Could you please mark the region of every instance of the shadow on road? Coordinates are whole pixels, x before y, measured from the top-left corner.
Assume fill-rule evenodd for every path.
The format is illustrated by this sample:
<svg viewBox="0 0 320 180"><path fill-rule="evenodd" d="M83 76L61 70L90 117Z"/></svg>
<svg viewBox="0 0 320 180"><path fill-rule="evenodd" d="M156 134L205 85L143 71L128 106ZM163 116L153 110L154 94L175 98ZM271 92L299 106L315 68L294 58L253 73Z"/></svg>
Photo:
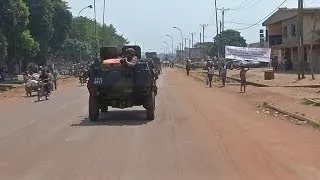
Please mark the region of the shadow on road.
<svg viewBox="0 0 320 180"><path fill-rule="evenodd" d="M133 110L131 111L110 111L106 113L100 113L100 117L99 121L96 122L92 122L87 118L82 119L80 123L70 125L73 126L138 126L143 125L149 123L146 119L146 114L145 110Z"/></svg>
<svg viewBox="0 0 320 180"><path fill-rule="evenodd" d="M81 85L78 85L74 86L79 88L82 87L86 87L87 85L88 84L83 85L79 84Z"/></svg>
<svg viewBox="0 0 320 180"><path fill-rule="evenodd" d="M22 97L27 98L37 97L37 94L33 94L30 96L23 95L25 96Z"/></svg>

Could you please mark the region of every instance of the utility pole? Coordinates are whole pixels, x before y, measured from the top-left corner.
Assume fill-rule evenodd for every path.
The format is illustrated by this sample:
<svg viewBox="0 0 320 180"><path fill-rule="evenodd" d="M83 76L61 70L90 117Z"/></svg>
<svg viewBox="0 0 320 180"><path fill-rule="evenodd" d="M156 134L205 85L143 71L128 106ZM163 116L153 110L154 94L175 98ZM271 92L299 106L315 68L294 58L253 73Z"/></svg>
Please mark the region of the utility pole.
<svg viewBox="0 0 320 180"><path fill-rule="evenodd" d="M222 31L222 22L220 20L220 34Z"/></svg>
<svg viewBox="0 0 320 180"><path fill-rule="evenodd" d="M102 38L101 47L105 46L104 45L104 36L105 32L104 34L105 28L105 19L106 5L106 0L104 0L103 7L103 19L102 34Z"/></svg>
<svg viewBox="0 0 320 180"><path fill-rule="evenodd" d="M202 37L202 33L200 31L200 42L199 47L201 48L202 46L202 40L201 42ZM198 49L198 48L197 47L197 49ZM201 53L201 52L200 51L200 53ZM200 49L200 50L201 50L201 49Z"/></svg>
<svg viewBox="0 0 320 180"><path fill-rule="evenodd" d="M215 15L216 23L215 21L216 25L216 31L217 37L219 34L219 30L218 20L218 16L217 12L218 14L217 10L218 12L217 5L217 0L215 0ZM218 53L217 51L219 65L220 67L220 44L219 39L217 43L218 45Z"/></svg>
<svg viewBox="0 0 320 180"><path fill-rule="evenodd" d="M95 51L96 61L98 58L98 47L97 32L97 17L96 4L96 0L94 0L94 17L95 19L94 24L95 38L95 47L96 45Z"/></svg>
<svg viewBox="0 0 320 180"><path fill-rule="evenodd" d="M205 42L204 39L205 31L205 27L209 25L206 24L199 25L202 27L202 34L203 36L202 41Z"/></svg>
<svg viewBox="0 0 320 180"><path fill-rule="evenodd" d="M184 50L184 56L186 60L187 57L187 50L186 52L187 44L187 39L189 38L185 38L185 42L184 47L185 45Z"/></svg>
<svg viewBox="0 0 320 180"><path fill-rule="evenodd" d="M191 44L191 40L189 38L189 44L188 55L190 59L191 57L191 47L192 49Z"/></svg>
<svg viewBox="0 0 320 180"><path fill-rule="evenodd" d="M225 28L224 23L225 25L225 19L224 21L225 17L225 11L227 11L231 9L229 8L225 9L224 7L221 9L219 9L217 10L221 10L222 14L222 31L224 31L224 26Z"/></svg>
<svg viewBox="0 0 320 180"><path fill-rule="evenodd" d="M180 44L180 54L179 52L181 60L183 60L183 54L182 50L183 46L182 43L178 43Z"/></svg>
<svg viewBox="0 0 320 180"><path fill-rule="evenodd" d="M203 36L202 40L203 42L201 48L202 46L203 58L205 55L204 47L205 39L204 41L205 37L205 27L208 25L205 24L203 24L199 26L202 26L202 38Z"/></svg>
<svg viewBox="0 0 320 180"><path fill-rule="evenodd" d="M299 29L298 33L299 41L299 47L298 52L299 56L298 57L298 64L297 62L298 68L298 79L301 79L301 76L299 75L302 75L302 78L305 78L304 71L304 46L303 29L303 0L298 0L299 19L298 25Z"/></svg>
<svg viewBox="0 0 320 180"><path fill-rule="evenodd" d="M319 17L319 15L316 11L314 14L314 22L313 26L312 35L310 49L310 53L309 55L310 59L310 63L312 80L315 80L314 71L313 53L313 52L314 36L316 28L316 23Z"/></svg>
<svg viewBox="0 0 320 180"><path fill-rule="evenodd" d="M192 39L191 38L191 43L192 47L191 45L192 49L194 45L194 35L197 33L191 33Z"/></svg>

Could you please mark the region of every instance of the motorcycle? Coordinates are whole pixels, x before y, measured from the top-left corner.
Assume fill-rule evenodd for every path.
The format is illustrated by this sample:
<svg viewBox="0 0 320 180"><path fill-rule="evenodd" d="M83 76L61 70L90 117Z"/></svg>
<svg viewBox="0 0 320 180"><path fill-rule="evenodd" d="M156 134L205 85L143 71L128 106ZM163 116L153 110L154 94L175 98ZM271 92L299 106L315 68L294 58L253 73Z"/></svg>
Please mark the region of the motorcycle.
<svg viewBox="0 0 320 180"><path fill-rule="evenodd" d="M82 86L86 84L86 78L84 77L80 77L80 81L81 85Z"/></svg>
<svg viewBox="0 0 320 180"><path fill-rule="evenodd" d="M38 85L38 89L37 93L38 101L41 101L43 96L44 96L47 101L49 98L50 93L49 90L50 87L48 87L49 85L49 80L45 80L43 81L39 81Z"/></svg>

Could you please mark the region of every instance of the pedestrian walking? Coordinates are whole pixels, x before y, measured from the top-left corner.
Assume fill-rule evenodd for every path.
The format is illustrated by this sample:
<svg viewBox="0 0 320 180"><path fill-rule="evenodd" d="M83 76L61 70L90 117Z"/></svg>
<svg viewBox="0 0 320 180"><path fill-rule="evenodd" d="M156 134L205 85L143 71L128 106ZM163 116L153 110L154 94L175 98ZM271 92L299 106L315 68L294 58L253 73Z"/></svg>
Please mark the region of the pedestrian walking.
<svg viewBox="0 0 320 180"><path fill-rule="evenodd" d="M207 86L209 84L211 88L212 86L212 81L214 73L214 65L215 64L211 63L208 68L207 71L207 82L206 80L207 84L206 82Z"/></svg>
<svg viewBox="0 0 320 180"><path fill-rule="evenodd" d="M191 69L190 60L188 60L186 66L187 77L188 75L189 77L189 73Z"/></svg>
<svg viewBox="0 0 320 180"><path fill-rule="evenodd" d="M57 90L57 80L58 76L57 78L58 75L56 70L52 70L52 74L54 78L53 79L54 89Z"/></svg>
<svg viewBox="0 0 320 180"><path fill-rule="evenodd" d="M246 92L246 74L249 69L250 68L246 68L243 66L241 66L240 75L241 82L241 86L240 91L242 92L242 88L244 88L244 91L243 92Z"/></svg>
<svg viewBox="0 0 320 180"><path fill-rule="evenodd" d="M220 75L222 82L223 86L225 86L226 79L227 75L227 68L225 64L223 63L221 67L220 68Z"/></svg>

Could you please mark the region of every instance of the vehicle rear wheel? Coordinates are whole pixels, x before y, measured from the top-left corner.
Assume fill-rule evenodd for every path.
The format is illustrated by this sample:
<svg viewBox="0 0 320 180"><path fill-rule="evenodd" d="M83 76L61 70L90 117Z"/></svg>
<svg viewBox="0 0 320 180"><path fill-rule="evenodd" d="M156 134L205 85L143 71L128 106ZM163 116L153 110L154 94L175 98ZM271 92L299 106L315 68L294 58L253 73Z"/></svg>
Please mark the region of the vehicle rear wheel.
<svg viewBox="0 0 320 180"><path fill-rule="evenodd" d="M107 105L103 105L101 108L101 112L105 113L108 112L108 106Z"/></svg>
<svg viewBox="0 0 320 180"><path fill-rule="evenodd" d="M97 98L95 97L90 96L89 99L89 117L90 121L97 121L99 118L99 110Z"/></svg>
<svg viewBox="0 0 320 180"><path fill-rule="evenodd" d="M147 101L146 104L147 102L146 109L146 116L147 120L154 120L155 118L155 95L153 91L149 96L146 101Z"/></svg>

